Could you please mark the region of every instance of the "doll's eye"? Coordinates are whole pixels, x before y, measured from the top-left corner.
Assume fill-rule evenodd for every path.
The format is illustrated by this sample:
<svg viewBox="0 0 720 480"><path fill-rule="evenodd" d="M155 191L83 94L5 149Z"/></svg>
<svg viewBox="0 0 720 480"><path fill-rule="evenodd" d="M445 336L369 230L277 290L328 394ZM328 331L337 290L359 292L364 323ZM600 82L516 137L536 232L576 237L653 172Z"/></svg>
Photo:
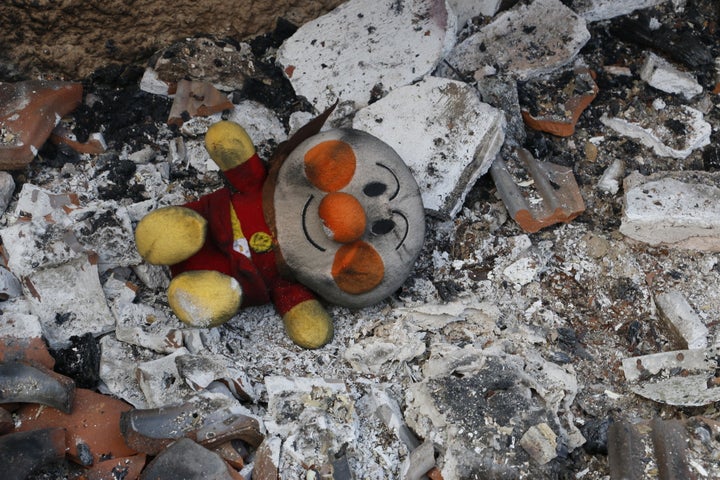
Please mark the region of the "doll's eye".
<svg viewBox="0 0 720 480"><path fill-rule="evenodd" d="M376 197L382 195L387 190L387 186L383 183L379 182L372 182L365 185L363 189L364 194L369 197Z"/></svg>
<svg viewBox="0 0 720 480"><path fill-rule="evenodd" d="M391 232L395 227L395 222L391 219L382 219L376 221L372 223L371 228L371 233L378 235L383 235Z"/></svg>

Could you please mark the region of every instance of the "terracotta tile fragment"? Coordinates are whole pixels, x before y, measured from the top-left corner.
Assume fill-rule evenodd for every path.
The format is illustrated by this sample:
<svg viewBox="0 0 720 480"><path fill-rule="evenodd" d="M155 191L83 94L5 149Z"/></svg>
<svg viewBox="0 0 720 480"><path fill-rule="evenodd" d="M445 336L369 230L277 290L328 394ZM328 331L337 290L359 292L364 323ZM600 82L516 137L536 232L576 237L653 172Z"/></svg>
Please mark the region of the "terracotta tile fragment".
<svg viewBox="0 0 720 480"><path fill-rule="evenodd" d="M50 370L40 365L32 365L20 362L0 363L0 403L29 403L46 405L69 413L75 394L75 385L73 380ZM38 405L33 405L39 409Z"/></svg>
<svg viewBox="0 0 720 480"><path fill-rule="evenodd" d="M236 448L234 440L217 446L212 450L217 453L229 464L234 468L238 470L242 469L245 464L245 458L250 453L239 444Z"/></svg>
<svg viewBox="0 0 720 480"><path fill-rule="evenodd" d="M572 94L564 104L564 112L545 112L541 107L539 114L533 115L526 108L521 111L524 122L531 128L558 136L565 137L572 135L579 118L584 111L596 97L599 89L594 80L594 74L586 68L575 69L575 76L568 85L558 85L559 90L570 89L576 91L580 85L587 85L589 89L583 88L581 93ZM551 101L552 106L557 103Z"/></svg>
<svg viewBox="0 0 720 480"><path fill-rule="evenodd" d="M441 471L436 467L435 467L426 473L427 477L431 480L443 480L443 477Z"/></svg>
<svg viewBox="0 0 720 480"><path fill-rule="evenodd" d="M7 170L22 168L33 160L37 152L47 139L61 117L71 112L80 104L82 97L82 84L54 81L31 80L17 83L0 83L0 169Z"/></svg>
<svg viewBox="0 0 720 480"><path fill-rule="evenodd" d="M54 145L64 144L69 146L78 153L95 154L105 153L107 146L101 133L92 133L86 142L81 142L77 140L72 132L60 123L52 132L50 136L50 140Z"/></svg>
<svg viewBox="0 0 720 480"><path fill-rule="evenodd" d="M232 109L233 105L226 95L219 91L210 82L192 81L183 79L178 82L173 103L170 112L167 124L181 126L187 119L197 116L207 116L228 109Z"/></svg>
<svg viewBox="0 0 720 480"><path fill-rule="evenodd" d="M0 363L13 362L22 362L37 365L41 365L50 370L54 369L55 361L49 352L46 343L41 337L29 338L19 338L11 336L0 337Z"/></svg>
<svg viewBox="0 0 720 480"><path fill-rule="evenodd" d="M77 389L71 412L67 414L53 408L30 405L22 407L17 413L21 423L17 431L25 431L48 427L64 427L67 431L68 454L72 460L85 465L93 464L107 459L130 456L138 453L126 444L120 432L120 413L130 410L131 406L123 401L85 389Z"/></svg>
<svg viewBox="0 0 720 480"><path fill-rule="evenodd" d="M2 477L9 479L25 479L35 470L47 464L61 460L65 455L66 448L65 437L65 431L61 428L49 428L23 432L18 432L0 436L0 465L2 465Z"/></svg>
<svg viewBox="0 0 720 480"><path fill-rule="evenodd" d="M113 480L117 479L128 480L137 480L146 464L147 458L145 454L132 455L134 456L122 457L98 462L88 469L87 472L80 476L79 480Z"/></svg>
<svg viewBox="0 0 720 480"><path fill-rule="evenodd" d="M585 210L585 205L571 168L565 167L548 162L540 162L534 159L528 150L520 149L517 154L527 174L532 178L535 191L540 197L537 201L529 200L511 175L504 160L498 155L491 168L491 174L499 194L512 218L527 232L534 233L545 227L561 222L570 222Z"/></svg>

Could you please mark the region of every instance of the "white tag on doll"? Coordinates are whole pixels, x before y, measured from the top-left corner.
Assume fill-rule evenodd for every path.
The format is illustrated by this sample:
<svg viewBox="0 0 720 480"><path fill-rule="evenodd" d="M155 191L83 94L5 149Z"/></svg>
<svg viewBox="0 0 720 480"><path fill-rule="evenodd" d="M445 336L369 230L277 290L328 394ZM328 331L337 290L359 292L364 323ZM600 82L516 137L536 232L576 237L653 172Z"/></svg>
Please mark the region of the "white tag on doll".
<svg viewBox="0 0 720 480"><path fill-rule="evenodd" d="M243 237L244 238L239 238L234 241L233 246L233 250L244 255L250 259L251 254L249 246L247 239Z"/></svg>

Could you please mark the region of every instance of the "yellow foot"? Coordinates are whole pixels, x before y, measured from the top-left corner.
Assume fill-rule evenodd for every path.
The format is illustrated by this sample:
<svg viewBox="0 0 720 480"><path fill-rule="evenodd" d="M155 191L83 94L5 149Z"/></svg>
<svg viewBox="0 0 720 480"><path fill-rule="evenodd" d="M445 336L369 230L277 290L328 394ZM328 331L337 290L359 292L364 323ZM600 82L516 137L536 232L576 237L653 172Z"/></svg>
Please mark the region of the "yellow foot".
<svg viewBox="0 0 720 480"><path fill-rule="evenodd" d="M291 309L283 316L283 320L287 334L294 343L304 348L311 349L319 348L331 341L333 337L333 323L331 318L322 306L317 300L308 300L297 305Z"/></svg>
<svg viewBox="0 0 720 480"><path fill-rule="evenodd" d="M141 256L149 263L161 265L172 265L185 260L200 250L205 241L207 222L201 215L190 209L177 206L159 208L145 216L138 224L135 233L136 247Z"/></svg>
<svg viewBox="0 0 720 480"><path fill-rule="evenodd" d="M171 307L180 320L193 327L208 328L218 326L233 317L241 305L242 291L240 284L233 277L214 271L202 270L185 272L173 278L168 289L168 300Z"/></svg>

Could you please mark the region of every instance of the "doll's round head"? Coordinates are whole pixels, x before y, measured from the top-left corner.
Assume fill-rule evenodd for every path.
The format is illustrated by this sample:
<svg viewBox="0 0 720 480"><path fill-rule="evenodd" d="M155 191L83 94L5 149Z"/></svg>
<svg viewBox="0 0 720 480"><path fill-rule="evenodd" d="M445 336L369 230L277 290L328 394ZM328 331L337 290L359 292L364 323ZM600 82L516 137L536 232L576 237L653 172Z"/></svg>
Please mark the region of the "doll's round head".
<svg viewBox="0 0 720 480"><path fill-rule="evenodd" d="M333 303L353 307L369 305L390 295L401 286L410 273L424 241L425 223L424 210L418 186L408 167L391 147L372 135L352 129L336 129L319 133L307 139L292 151L279 169L273 195L274 220L278 244L285 264L299 281Z"/></svg>

